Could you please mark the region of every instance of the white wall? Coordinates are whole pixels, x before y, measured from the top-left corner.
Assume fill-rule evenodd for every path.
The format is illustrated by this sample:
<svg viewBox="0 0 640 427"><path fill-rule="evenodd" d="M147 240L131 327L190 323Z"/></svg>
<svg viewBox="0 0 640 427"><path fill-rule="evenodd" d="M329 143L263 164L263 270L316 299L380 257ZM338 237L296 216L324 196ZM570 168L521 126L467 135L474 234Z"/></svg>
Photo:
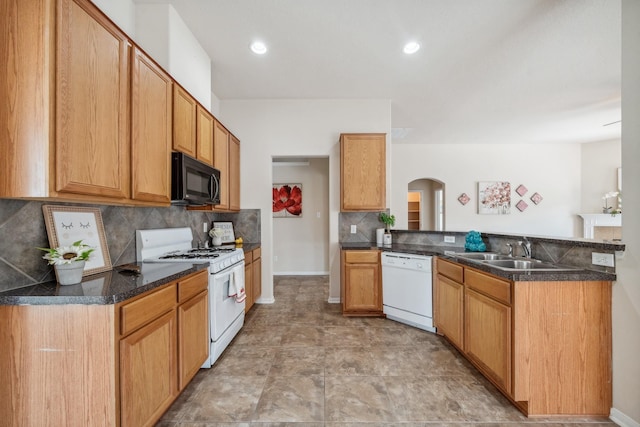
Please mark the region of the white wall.
<svg viewBox="0 0 640 427"><path fill-rule="evenodd" d="M93 3L102 11L131 38L135 39L136 34L135 15L135 9L136 7L132 0L92 0Z"/></svg>
<svg viewBox="0 0 640 427"><path fill-rule="evenodd" d="M135 11L135 19L137 31L136 43L141 47L160 65L169 72L169 8L170 4L137 4Z"/></svg>
<svg viewBox="0 0 640 427"><path fill-rule="evenodd" d="M135 13L136 29L137 35L135 41L164 68L179 83L205 107L211 110L211 60L174 8L169 4L137 4Z"/></svg>
<svg viewBox="0 0 640 427"><path fill-rule="evenodd" d="M298 218L291 217L285 218L273 218L273 274L329 274L329 158L311 158L308 166L273 166L273 184L302 184L302 216Z"/></svg>
<svg viewBox="0 0 640 427"><path fill-rule="evenodd" d="M622 158L624 198L623 210L632 214L623 215L623 240L626 245L625 257L617 260L617 275L618 279L613 288L613 403L612 418L621 425L640 426L640 342L640 261L640 214L640 169L637 164L640 157L640 100L640 36L637 23L640 22L640 3L636 0L622 0Z"/></svg>
<svg viewBox="0 0 640 427"><path fill-rule="evenodd" d="M390 133L390 100L221 100L221 119L241 141L241 206L248 209L255 208L261 209L261 237L263 260L263 287L260 302L273 302L273 230L271 216L272 157L289 156L329 157L329 244L330 300L339 298L340 275L338 233L340 155L339 150L339 134L347 132L363 132Z"/></svg>
<svg viewBox="0 0 640 427"><path fill-rule="evenodd" d="M581 213L602 213L603 202L602 198L604 194L617 190L617 170L621 164L621 140L582 144L582 170ZM609 199L609 206L615 203L615 199Z"/></svg>
<svg viewBox="0 0 640 427"><path fill-rule="evenodd" d="M478 230L485 232L499 232L566 237L581 236L580 203L581 152L579 144L547 145L496 145L392 144L392 160L391 173L392 187L404 191L391 191L391 213L396 214L396 229L407 229L406 189L409 182L421 178L433 178L445 184L445 230L454 231ZM510 181L512 188L511 213L507 215L477 215L477 183L479 181ZM464 192L472 199L464 207L456 200ZM515 205L522 198L529 206L523 213L516 209ZM529 189L523 198L514 191L522 183ZM539 205L535 205L530 198L536 191L544 198Z"/></svg>

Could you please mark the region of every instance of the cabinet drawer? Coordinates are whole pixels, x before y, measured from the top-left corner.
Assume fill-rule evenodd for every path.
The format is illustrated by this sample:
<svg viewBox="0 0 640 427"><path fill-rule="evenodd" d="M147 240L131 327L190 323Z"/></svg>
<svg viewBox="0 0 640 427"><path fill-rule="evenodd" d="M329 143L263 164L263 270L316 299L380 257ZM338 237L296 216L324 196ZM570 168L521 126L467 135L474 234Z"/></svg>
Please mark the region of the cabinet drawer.
<svg viewBox="0 0 640 427"><path fill-rule="evenodd" d="M464 274L463 272L464 270L463 266L444 260L440 258L437 258L437 271L441 274L461 283L463 282Z"/></svg>
<svg viewBox="0 0 640 427"><path fill-rule="evenodd" d="M178 286L178 299L179 303L181 303L196 295L204 290L208 287L208 271L203 271L179 281Z"/></svg>
<svg viewBox="0 0 640 427"><path fill-rule="evenodd" d="M158 317L164 313L169 311L176 305L176 285L173 284L169 286L138 299L121 307L121 333L123 336L128 334Z"/></svg>
<svg viewBox="0 0 640 427"><path fill-rule="evenodd" d="M469 287L506 304L511 304L511 286L510 282L479 272L467 268L465 275L465 284Z"/></svg>
<svg viewBox="0 0 640 427"><path fill-rule="evenodd" d="M378 263L379 253L378 251L362 251L356 250L358 251L345 251L345 263Z"/></svg>
<svg viewBox="0 0 640 427"><path fill-rule="evenodd" d="M245 251L244 253L244 257L245 265L250 264L253 262L253 252L251 251Z"/></svg>
<svg viewBox="0 0 640 427"><path fill-rule="evenodd" d="M260 258L261 258L261 248L259 247L252 251L253 258L254 260Z"/></svg>

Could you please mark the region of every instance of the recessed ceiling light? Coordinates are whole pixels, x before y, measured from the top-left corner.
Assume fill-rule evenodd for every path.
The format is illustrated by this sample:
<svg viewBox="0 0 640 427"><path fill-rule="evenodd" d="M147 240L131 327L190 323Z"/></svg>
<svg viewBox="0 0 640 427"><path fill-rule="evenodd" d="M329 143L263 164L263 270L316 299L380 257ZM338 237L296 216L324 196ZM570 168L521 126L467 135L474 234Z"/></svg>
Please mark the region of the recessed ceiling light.
<svg viewBox="0 0 640 427"><path fill-rule="evenodd" d="M254 41L256 42L251 43L250 48L253 53L260 55L264 54L267 52L267 48L265 44L264 43L259 41Z"/></svg>
<svg viewBox="0 0 640 427"><path fill-rule="evenodd" d="M416 42L410 42L404 45L403 52L406 54L413 54L417 52L420 48L420 45Z"/></svg>

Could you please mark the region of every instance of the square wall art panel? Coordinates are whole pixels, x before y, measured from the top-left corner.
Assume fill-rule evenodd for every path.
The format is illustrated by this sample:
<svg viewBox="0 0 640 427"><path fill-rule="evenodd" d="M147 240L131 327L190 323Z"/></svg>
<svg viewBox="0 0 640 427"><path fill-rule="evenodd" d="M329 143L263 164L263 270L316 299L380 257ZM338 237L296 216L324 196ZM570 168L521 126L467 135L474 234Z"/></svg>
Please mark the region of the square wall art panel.
<svg viewBox="0 0 640 427"><path fill-rule="evenodd" d="M274 218L298 218L302 217L302 184L273 184L272 191L272 214Z"/></svg>
<svg viewBox="0 0 640 427"><path fill-rule="evenodd" d="M478 214L510 214L511 200L511 187L509 182L501 181L486 181L478 183Z"/></svg>

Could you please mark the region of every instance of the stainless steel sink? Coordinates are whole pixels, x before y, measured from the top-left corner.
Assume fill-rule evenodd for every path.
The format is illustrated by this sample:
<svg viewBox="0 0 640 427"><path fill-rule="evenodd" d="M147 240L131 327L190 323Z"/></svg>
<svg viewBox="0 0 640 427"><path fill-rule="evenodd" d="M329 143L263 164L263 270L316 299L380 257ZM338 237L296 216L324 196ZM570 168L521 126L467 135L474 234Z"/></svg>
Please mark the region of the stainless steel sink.
<svg viewBox="0 0 640 427"><path fill-rule="evenodd" d="M491 266L502 270L511 271L565 271L580 270L578 268L563 266L534 259L523 259L515 258L505 255L494 253L485 253L478 252L474 253L456 253L455 256L461 258L480 264Z"/></svg>

